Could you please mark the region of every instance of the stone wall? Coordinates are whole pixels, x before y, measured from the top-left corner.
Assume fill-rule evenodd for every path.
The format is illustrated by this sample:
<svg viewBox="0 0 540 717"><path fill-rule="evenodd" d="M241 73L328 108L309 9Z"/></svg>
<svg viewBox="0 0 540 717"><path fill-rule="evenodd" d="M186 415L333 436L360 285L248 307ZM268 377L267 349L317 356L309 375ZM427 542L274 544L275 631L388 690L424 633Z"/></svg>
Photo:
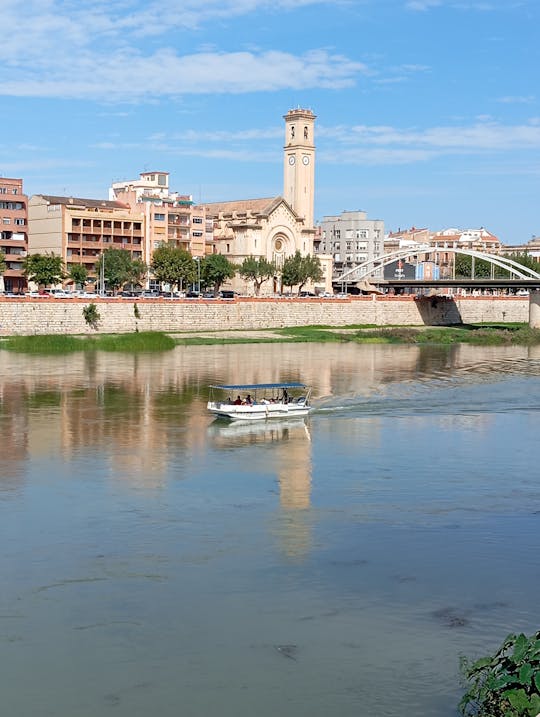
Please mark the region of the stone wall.
<svg viewBox="0 0 540 717"><path fill-rule="evenodd" d="M136 331L158 331L173 332L245 329L256 329L323 324L337 326L356 324L393 325L448 325L460 323L501 322L529 322L529 302L527 297L468 297L452 299L366 296L341 299L257 299L213 300L142 300L136 303L139 319L136 315L135 302L123 299L94 301L101 316L97 333L120 333ZM65 334L92 334L97 332L86 324L82 310L89 300L40 298L22 300L2 298L0 302L0 335Z"/></svg>

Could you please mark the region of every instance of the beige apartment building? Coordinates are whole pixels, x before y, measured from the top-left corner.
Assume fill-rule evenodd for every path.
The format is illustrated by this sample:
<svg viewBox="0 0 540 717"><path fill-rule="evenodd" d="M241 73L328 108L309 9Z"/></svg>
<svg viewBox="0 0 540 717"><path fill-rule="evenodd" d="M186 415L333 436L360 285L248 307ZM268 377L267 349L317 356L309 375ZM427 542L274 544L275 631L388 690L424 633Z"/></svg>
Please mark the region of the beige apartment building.
<svg viewBox="0 0 540 717"><path fill-rule="evenodd" d="M28 198L23 192L23 179L0 177L0 252L5 256L6 270L0 277L0 291L21 293L26 286L26 280L23 271L22 263L27 254L28 246Z"/></svg>
<svg viewBox="0 0 540 717"><path fill-rule="evenodd" d="M109 199L129 205L133 211L143 213L145 221L145 236L143 260L149 265L155 249L166 244L184 249L197 258L213 253L213 222L207 215L205 207L195 205L191 195L183 195L169 190L169 172L142 172L139 179L113 183L109 190Z"/></svg>
<svg viewBox="0 0 540 717"><path fill-rule="evenodd" d="M68 272L73 264L82 264L88 271L90 277L96 278L96 265L102 252L110 247L129 251L132 259L143 259L144 214L132 211L130 207L122 202L46 195L35 195L30 198L28 207L29 253L52 253L61 257Z"/></svg>

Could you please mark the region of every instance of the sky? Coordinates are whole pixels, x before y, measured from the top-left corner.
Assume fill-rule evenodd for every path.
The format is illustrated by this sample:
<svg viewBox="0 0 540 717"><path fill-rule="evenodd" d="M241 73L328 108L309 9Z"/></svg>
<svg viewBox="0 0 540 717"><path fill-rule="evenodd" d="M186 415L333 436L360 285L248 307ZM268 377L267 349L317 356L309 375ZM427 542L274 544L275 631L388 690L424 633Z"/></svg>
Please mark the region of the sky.
<svg viewBox="0 0 540 717"><path fill-rule="evenodd" d="M111 182L137 178L142 171L169 171L171 189L203 202L278 196L283 193L284 113L295 107L310 108L317 115L315 220L347 210L365 210L370 219L383 219L387 232L410 228L487 228L507 244L521 244L540 234L540 0L166 0L0 0L3 31L0 46L0 176L23 177L25 192L107 199Z"/></svg>

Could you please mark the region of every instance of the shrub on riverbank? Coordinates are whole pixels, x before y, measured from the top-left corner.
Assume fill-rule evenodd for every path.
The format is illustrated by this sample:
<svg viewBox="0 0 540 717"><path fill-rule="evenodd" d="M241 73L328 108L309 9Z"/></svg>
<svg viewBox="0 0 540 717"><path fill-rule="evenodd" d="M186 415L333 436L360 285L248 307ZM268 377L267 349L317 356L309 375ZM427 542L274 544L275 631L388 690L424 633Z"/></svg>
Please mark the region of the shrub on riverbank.
<svg viewBox="0 0 540 717"><path fill-rule="evenodd" d="M64 354L79 351L99 350L131 353L136 352L154 352L170 350L176 345L174 340L166 334L158 332L141 332L132 334L108 335L89 337L81 337L57 335L42 335L9 337L1 343L0 347L15 352L33 354Z"/></svg>
<svg viewBox="0 0 540 717"><path fill-rule="evenodd" d="M360 343L431 344L440 344L445 345L463 343L484 346L533 345L540 344L540 330L532 329L528 326L490 327L466 326L462 327L429 327L425 329L404 328L386 328L373 331L358 331L350 338Z"/></svg>
<svg viewBox="0 0 540 717"><path fill-rule="evenodd" d="M463 715L473 715L477 717L536 717L540 712L540 631L530 637L512 634L507 637L500 648L493 654L472 662L463 657L461 663L461 671L465 680L469 685L469 689L462 699L459 707Z"/></svg>

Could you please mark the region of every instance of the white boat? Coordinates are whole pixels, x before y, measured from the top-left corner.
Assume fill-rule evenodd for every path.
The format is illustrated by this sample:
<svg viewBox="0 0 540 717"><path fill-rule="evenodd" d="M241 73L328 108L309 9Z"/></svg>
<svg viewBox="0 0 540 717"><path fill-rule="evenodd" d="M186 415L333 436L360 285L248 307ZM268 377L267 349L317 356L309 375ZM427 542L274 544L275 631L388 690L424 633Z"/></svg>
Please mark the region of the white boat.
<svg viewBox="0 0 540 717"><path fill-rule="evenodd" d="M295 382L286 383L210 385L210 399L207 404L207 408L213 415L235 421L239 420L246 421L305 417L312 409L310 402L311 389L304 384Z"/></svg>

